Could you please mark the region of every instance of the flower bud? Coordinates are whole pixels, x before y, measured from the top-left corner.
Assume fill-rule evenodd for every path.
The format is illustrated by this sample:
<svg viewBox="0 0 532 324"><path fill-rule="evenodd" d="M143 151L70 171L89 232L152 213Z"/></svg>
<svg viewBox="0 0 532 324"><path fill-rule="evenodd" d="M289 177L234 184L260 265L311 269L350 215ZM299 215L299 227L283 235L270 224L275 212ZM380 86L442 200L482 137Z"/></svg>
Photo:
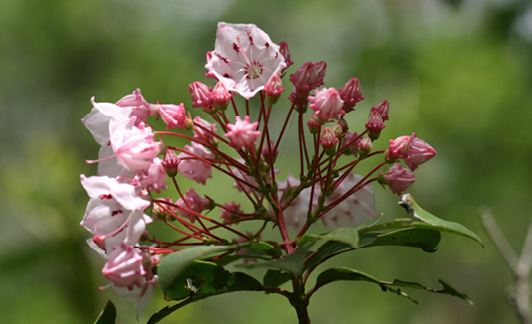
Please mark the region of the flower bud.
<svg viewBox="0 0 532 324"><path fill-rule="evenodd" d="M201 107L205 110L212 110L213 100L212 93L212 89L204 84L198 81L188 85L189 92L193 101L193 107Z"/></svg>
<svg viewBox="0 0 532 324"><path fill-rule="evenodd" d="M307 125L309 127L309 131L313 134L317 134L320 128L321 124L322 123L318 122L317 117L313 114L314 115L310 115Z"/></svg>
<svg viewBox="0 0 532 324"><path fill-rule="evenodd" d="M344 86L344 87L339 90L340 96L344 103L343 108L346 113L352 111L356 104L358 102L364 99L362 95L359 81L356 77L350 79Z"/></svg>
<svg viewBox="0 0 532 324"><path fill-rule="evenodd" d="M370 115L368 123L365 124L366 128L368 132L368 136L373 140L379 139L378 138L383 128L385 128L385 125L383 124L383 120L381 116L378 112L373 111Z"/></svg>
<svg viewBox="0 0 532 324"><path fill-rule="evenodd" d="M280 76L277 74L273 74L265 85L264 89L266 96L266 100L271 104L275 104L280 96L280 95L284 90L282 86L282 82Z"/></svg>
<svg viewBox="0 0 532 324"><path fill-rule="evenodd" d="M373 144L372 139L368 137L363 137L358 144L358 152L361 157L365 157L366 156L371 152L373 148Z"/></svg>
<svg viewBox="0 0 532 324"><path fill-rule="evenodd" d="M410 148L412 140L412 136L401 136L393 140L389 140L389 147L386 151L385 155L385 159L388 163L392 163L398 159L406 157Z"/></svg>
<svg viewBox="0 0 532 324"><path fill-rule="evenodd" d="M187 116L183 103L178 105L170 104L158 104L158 112L162 119L166 124L168 129L179 128L185 130L190 127L190 120Z"/></svg>
<svg viewBox="0 0 532 324"><path fill-rule="evenodd" d="M291 61L291 56L290 51L286 42L283 41L279 43L280 48L279 51L283 56L285 60L286 66L285 71L289 66L293 65L293 61Z"/></svg>
<svg viewBox="0 0 532 324"><path fill-rule="evenodd" d="M436 152L429 144L418 138L414 132L412 135L412 141L407 156L402 159L413 172L420 164L421 164L429 160L436 155Z"/></svg>
<svg viewBox="0 0 532 324"><path fill-rule="evenodd" d="M318 62L315 64L308 62L302 65L295 73L290 75L290 80L294 85L296 89L298 94L307 93L316 88L323 85L323 79L325 72L326 66L325 62Z"/></svg>
<svg viewBox="0 0 532 324"><path fill-rule="evenodd" d="M218 82L215 87L212 93L212 98L215 104L217 109L224 110L227 108L232 97L231 93L230 93L222 82Z"/></svg>
<svg viewBox="0 0 532 324"><path fill-rule="evenodd" d="M342 140L342 146L344 149L344 154L349 155L354 155L358 154L359 148L359 144L363 138L356 132L353 133L347 132L346 133Z"/></svg>
<svg viewBox="0 0 532 324"><path fill-rule="evenodd" d="M308 98L311 103L310 108L314 110L317 121L323 123L331 119L338 119L340 115L344 115L346 113L342 110L343 102L337 90L333 88L323 88L323 89L315 91L316 95L314 96L309 96Z"/></svg>
<svg viewBox="0 0 532 324"><path fill-rule="evenodd" d="M161 163L164 169L168 176L173 178L177 175L178 171L179 158L177 156L174 150L172 149L167 149L165 153L164 159Z"/></svg>
<svg viewBox="0 0 532 324"><path fill-rule="evenodd" d="M409 187L415 182L415 177L412 171L405 169L398 162L389 169L387 173L381 172L378 178L379 183L383 185L388 185L392 192L398 195L400 195Z"/></svg>
<svg viewBox="0 0 532 324"><path fill-rule="evenodd" d="M335 135L332 129L328 127L324 127L321 132L320 139L320 144L328 155L333 155L336 151L336 143L338 142L338 138Z"/></svg>
<svg viewBox="0 0 532 324"><path fill-rule="evenodd" d="M383 120L384 121L389 120L388 112L389 110L389 105L388 101L385 100L383 101L374 107L371 108L371 112L375 112L374 111L380 114Z"/></svg>

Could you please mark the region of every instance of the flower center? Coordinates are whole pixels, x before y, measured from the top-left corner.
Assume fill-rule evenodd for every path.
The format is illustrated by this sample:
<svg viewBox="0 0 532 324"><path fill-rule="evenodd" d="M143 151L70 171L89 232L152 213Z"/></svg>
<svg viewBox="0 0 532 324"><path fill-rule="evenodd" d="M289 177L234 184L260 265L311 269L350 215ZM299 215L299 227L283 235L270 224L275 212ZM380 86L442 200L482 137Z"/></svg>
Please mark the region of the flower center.
<svg viewBox="0 0 532 324"><path fill-rule="evenodd" d="M263 70L263 65L258 62L254 61L252 63L248 63L245 68L246 74L246 79L253 79L257 78L262 74Z"/></svg>

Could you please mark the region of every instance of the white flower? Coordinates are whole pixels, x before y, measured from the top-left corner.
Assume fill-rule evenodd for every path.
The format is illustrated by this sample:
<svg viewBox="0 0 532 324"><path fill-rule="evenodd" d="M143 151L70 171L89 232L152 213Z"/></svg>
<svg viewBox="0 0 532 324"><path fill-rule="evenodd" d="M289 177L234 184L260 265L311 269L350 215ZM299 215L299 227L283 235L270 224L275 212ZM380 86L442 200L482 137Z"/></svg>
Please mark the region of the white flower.
<svg viewBox="0 0 532 324"><path fill-rule="evenodd" d="M257 92L263 89L265 85L273 74L279 74L286 66L284 58L279 51L280 47L272 42L269 36L254 24L232 24L222 22L218 23L217 37L215 43L215 49L209 57L208 61L205 67L221 82L225 85L228 90L237 92L246 99L253 97Z"/></svg>

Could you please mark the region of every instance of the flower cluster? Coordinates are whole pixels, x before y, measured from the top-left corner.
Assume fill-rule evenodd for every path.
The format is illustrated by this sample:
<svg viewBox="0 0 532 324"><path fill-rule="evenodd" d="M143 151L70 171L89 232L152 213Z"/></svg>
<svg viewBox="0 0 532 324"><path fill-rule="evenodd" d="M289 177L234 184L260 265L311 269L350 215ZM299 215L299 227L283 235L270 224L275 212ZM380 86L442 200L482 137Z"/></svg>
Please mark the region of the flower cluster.
<svg viewBox="0 0 532 324"><path fill-rule="evenodd" d="M435 150L414 134L390 140L387 150L377 150L373 148L388 120L389 103L384 101L371 108L368 118L357 132L351 130L345 117L363 100L359 79L351 77L340 90L330 87L318 88L323 85L327 67L325 62L305 63L288 77L294 88L288 98L290 107L272 109L282 94L287 68L293 64L287 43L274 44L268 35L254 25L219 23L214 50L207 53L206 76L214 80L210 86L198 81L188 85L193 108L185 111L185 105L150 103L137 90L114 103L97 103L92 99L93 109L82 121L101 147L98 159L88 163L98 163L97 176L81 176L81 182L90 198L82 225L95 236L88 243L105 258L103 273L116 294L135 301L139 312L151 297L158 279L153 270L162 256L193 245L224 245L258 241L269 223L275 224L280 233L279 248L289 255L297 249L298 240L319 220L327 228L352 227L376 217L371 183L377 181L400 195L415 181L413 171L436 154ZM242 194L242 199L226 202L217 201L203 193L203 187L214 176L231 178L235 189ZM298 143L298 163L285 173L275 168L280 149L287 138ZM176 232L176 238L170 242L161 241L147 231L146 225L154 221L163 222ZM252 233L242 233L234 224L256 220L261 225ZM284 113L282 127L274 132L270 126L273 113ZM167 189L167 179L175 187L178 197L161 197L163 189ZM356 165L363 162L372 164L371 171L361 175L354 173ZM199 185L185 191L181 187L181 176L190 179ZM155 130L150 118L163 120L167 130ZM170 144L175 136L190 143L180 147ZM297 126L296 134L290 134L288 126L291 119ZM244 97L245 107L238 107L235 95ZM388 164L393 164L386 172L382 170ZM305 117L309 106L313 112ZM192 118L194 110L201 114Z"/></svg>

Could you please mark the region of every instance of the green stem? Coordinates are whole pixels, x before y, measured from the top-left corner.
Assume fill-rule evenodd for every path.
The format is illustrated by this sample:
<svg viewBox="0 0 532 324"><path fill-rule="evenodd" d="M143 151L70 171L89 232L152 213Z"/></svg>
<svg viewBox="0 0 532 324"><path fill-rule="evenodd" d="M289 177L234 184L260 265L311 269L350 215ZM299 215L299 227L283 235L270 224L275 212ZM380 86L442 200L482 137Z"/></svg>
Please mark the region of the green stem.
<svg viewBox="0 0 532 324"><path fill-rule="evenodd" d="M292 276L292 282L294 291L288 298L291 305L295 308L297 315L299 324L310 324L311 322L308 312L308 307L309 301L304 291L304 285L302 279L298 276Z"/></svg>

